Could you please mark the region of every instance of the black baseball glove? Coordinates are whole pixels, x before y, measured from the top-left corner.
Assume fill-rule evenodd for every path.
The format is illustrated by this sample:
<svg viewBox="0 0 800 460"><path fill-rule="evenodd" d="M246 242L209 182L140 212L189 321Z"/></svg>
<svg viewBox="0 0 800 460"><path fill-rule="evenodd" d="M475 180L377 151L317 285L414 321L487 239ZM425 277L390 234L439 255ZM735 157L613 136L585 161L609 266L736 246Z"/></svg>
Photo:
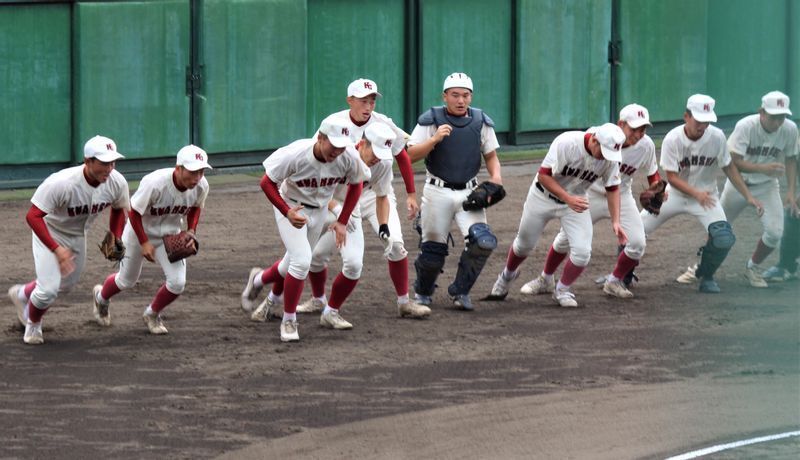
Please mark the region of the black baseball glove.
<svg viewBox="0 0 800 460"><path fill-rule="evenodd" d="M492 206L499 202L506 196L506 192L503 186L488 181L484 181L476 187L462 204L463 209L466 211L475 211Z"/></svg>
<svg viewBox="0 0 800 460"><path fill-rule="evenodd" d="M654 215L659 215L665 196L666 183L663 179L651 185L641 193L639 199L643 209Z"/></svg>
<svg viewBox="0 0 800 460"><path fill-rule="evenodd" d="M100 250L107 260L118 262L122 260L125 254L125 247L122 240L116 238L114 234L109 231L106 234L99 247Z"/></svg>

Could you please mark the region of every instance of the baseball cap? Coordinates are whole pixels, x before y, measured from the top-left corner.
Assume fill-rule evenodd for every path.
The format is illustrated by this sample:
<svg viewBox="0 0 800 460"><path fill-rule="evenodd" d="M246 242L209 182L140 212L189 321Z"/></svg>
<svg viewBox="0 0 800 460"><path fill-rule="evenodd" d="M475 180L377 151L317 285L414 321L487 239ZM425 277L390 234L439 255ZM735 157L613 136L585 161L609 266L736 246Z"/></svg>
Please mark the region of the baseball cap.
<svg viewBox="0 0 800 460"><path fill-rule="evenodd" d="M181 166L190 171L196 171L207 168L209 169L213 169L208 162L208 156L206 152L199 147L190 144L190 145L185 146L178 151L176 165Z"/></svg>
<svg viewBox="0 0 800 460"><path fill-rule="evenodd" d="M615 124L610 123L606 123L598 127L588 130L593 133L600 145L603 157L609 161L621 161L621 148L626 139L625 135L621 128Z"/></svg>
<svg viewBox="0 0 800 460"><path fill-rule="evenodd" d="M377 98L383 96L378 91L378 85L372 80L360 78L352 82L348 86L348 97L352 96L358 98L366 97L367 95L375 94Z"/></svg>
<svg viewBox="0 0 800 460"><path fill-rule="evenodd" d="M100 161L106 163L112 162L125 157L117 151L116 143L111 139L97 134L96 136L87 141L84 147L84 158L95 158Z"/></svg>
<svg viewBox="0 0 800 460"><path fill-rule="evenodd" d="M631 128L635 129L645 125L653 126L652 125L649 119L649 111L644 107L637 104L629 104L620 110L620 120L625 121Z"/></svg>
<svg viewBox="0 0 800 460"><path fill-rule="evenodd" d="M715 100L709 96L701 94L694 94L688 98L686 107L691 113L694 119L701 123L710 122L717 122L717 117L714 112Z"/></svg>
<svg viewBox="0 0 800 460"><path fill-rule="evenodd" d="M464 73L453 73L447 76L444 82L443 91L452 88L464 88L473 91L473 84L471 78Z"/></svg>
<svg viewBox="0 0 800 460"><path fill-rule="evenodd" d="M353 144L349 136L350 132L349 128L346 122L332 115L325 118L320 125L319 132L327 136L332 145L338 148L353 146Z"/></svg>
<svg viewBox="0 0 800 460"><path fill-rule="evenodd" d="M392 146L396 137L395 133L390 127L383 123L372 123L365 130L364 135L371 144L376 157L381 160L388 160L393 158Z"/></svg>
<svg viewBox="0 0 800 460"><path fill-rule="evenodd" d="M789 110L790 98L786 95L779 91L772 91L762 97L762 107L765 111L767 113L771 115L792 115L792 112Z"/></svg>

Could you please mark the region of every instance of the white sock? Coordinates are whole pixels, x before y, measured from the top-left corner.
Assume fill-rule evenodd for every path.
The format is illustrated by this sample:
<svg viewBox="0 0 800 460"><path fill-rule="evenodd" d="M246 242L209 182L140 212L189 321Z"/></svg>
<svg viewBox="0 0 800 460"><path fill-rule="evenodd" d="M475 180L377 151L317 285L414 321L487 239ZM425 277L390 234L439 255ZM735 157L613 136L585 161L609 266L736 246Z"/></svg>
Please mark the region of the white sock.
<svg viewBox="0 0 800 460"><path fill-rule="evenodd" d="M756 264L752 261L752 257L750 260L749 258L746 264L746 268L750 269L754 267Z"/></svg>
<svg viewBox="0 0 800 460"><path fill-rule="evenodd" d="M323 310L322 314L328 314L333 311L339 311L335 309L334 309L328 305L327 304Z"/></svg>
<svg viewBox="0 0 800 460"><path fill-rule="evenodd" d="M297 316L296 313L292 313L284 312L282 322L295 321Z"/></svg>
<svg viewBox="0 0 800 460"><path fill-rule="evenodd" d="M145 314L152 317L157 316L157 315L152 309L150 305L148 305L148 306L145 310L144 314Z"/></svg>
<svg viewBox="0 0 800 460"><path fill-rule="evenodd" d="M255 276L253 280L253 284L254 288L259 289L263 288L264 286L262 279L263 271L264 270L260 270Z"/></svg>
<svg viewBox="0 0 800 460"><path fill-rule="evenodd" d="M509 281L513 279L516 275L517 273L516 269L515 271L509 271L507 267L503 269L502 276L504 280Z"/></svg>
<svg viewBox="0 0 800 460"><path fill-rule="evenodd" d="M409 303L409 297L407 293L406 295L400 296L397 297L397 303L400 304L405 304Z"/></svg>
<svg viewBox="0 0 800 460"><path fill-rule="evenodd" d="M549 281L553 280L554 274L547 274L543 272L541 274L547 282L551 282ZM560 282L559 283L560 285Z"/></svg>
<svg viewBox="0 0 800 460"><path fill-rule="evenodd" d="M25 287L23 284L22 286L18 291L18 298L21 302L25 304L27 303L29 299L25 296Z"/></svg>
<svg viewBox="0 0 800 460"><path fill-rule="evenodd" d="M271 290L268 295L269 300L276 304L280 304L283 303L282 295L280 296L275 295Z"/></svg>
<svg viewBox="0 0 800 460"><path fill-rule="evenodd" d="M607 282L612 283L620 280L618 279L620 278L615 277L612 272L611 274L608 274L606 278Z"/></svg>
<svg viewBox="0 0 800 460"><path fill-rule="evenodd" d="M569 290L570 286L565 285L561 283L561 281L560 280L557 284L556 289L561 291L565 290Z"/></svg>
<svg viewBox="0 0 800 460"><path fill-rule="evenodd" d="M320 303L327 305L327 298L325 294L324 294L320 297L314 297L314 299L318 301Z"/></svg>

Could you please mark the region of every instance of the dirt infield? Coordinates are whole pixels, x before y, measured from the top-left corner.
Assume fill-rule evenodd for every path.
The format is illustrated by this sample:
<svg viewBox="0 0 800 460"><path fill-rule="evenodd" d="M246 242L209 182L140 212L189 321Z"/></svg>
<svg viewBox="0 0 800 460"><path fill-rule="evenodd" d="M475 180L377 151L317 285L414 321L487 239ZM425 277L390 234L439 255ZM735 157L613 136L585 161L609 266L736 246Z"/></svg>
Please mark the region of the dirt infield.
<svg viewBox="0 0 800 460"><path fill-rule="evenodd" d="M616 252L608 220L596 226L591 265L575 287L581 309L558 309L549 296L522 297L517 288L541 270L544 254L558 227L551 223L506 302L478 302L472 313L451 310L442 287L436 293L433 317L423 321L397 318L393 292L378 240L368 237L363 278L342 311L355 329L342 332L319 328L316 315L300 316L301 343L280 344L277 323L251 323L239 308L239 298L249 267L268 265L283 253L269 206L254 177L238 183L213 186L199 228L203 252L189 261L187 290L164 314L170 335L149 337L139 316L162 281L160 269L148 264L137 287L113 298L111 328L101 329L92 322L90 292L112 269L93 248L78 289L58 300L45 319L45 346L24 346L10 303L5 297L0 360L0 458L138 458L158 455L173 458L293 458L641 458L679 453L708 444L800 427L800 286L796 281L761 290L746 287L741 271L760 231L753 213L745 213L733 225L739 240L719 274L722 295L705 295L673 281L704 239L699 223L686 217L675 218L657 231L649 244L634 297L627 302L605 296L591 281L611 268ZM489 292L516 231L523 203L536 165L519 163L503 167L508 199L490 211L490 222L501 243L472 292L475 299ZM29 230L24 221L27 201L0 202L3 289L34 277ZM460 243L452 251L439 285L446 286L454 275ZM416 236L404 222L410 261L417 257ZM91 229L90 245L101 239L106 216ZM787 449L796 452L799 444L789 441ZM616 409L622 418L608 417Z"/></svg>

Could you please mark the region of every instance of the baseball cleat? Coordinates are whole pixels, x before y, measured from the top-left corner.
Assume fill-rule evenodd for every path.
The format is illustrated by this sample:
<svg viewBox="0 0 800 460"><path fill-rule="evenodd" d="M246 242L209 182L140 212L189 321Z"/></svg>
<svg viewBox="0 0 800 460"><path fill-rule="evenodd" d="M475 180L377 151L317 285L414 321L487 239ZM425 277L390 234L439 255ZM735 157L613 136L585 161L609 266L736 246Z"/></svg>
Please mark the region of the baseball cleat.
<svg viewBox="0 0 800 460"><path fill-rule="evenodd" d="M430 296L415 293L415 301L417 304L425 306L430 307L432 303L432 297Z"/></svg>
<svg viewBox="0 0 800 460"><path fill-rule="evenodd" d="M39 345L44 343L43 335L42 330L42 322L36 323L32 323L28 320L26 323L25 331L23 339L24 343L32 345Z"/></svg>
<svg viewBox="0 0 800 460"><path fill-rule="evenodd" d="M299 340L298 325L297 321L282 321L280 327L280 338L282 342L300 341Z"/></svg>
<svg viewBox="0 0 800 460"><path fill-rule="evenodd" d="M704 293L720 293L721 290L717 282L712 278L700 278L699 281L699 292Z"/></svg>
<svg viewBox="0 0 800 460"><path fill-rule="evenodd" d="M402 303L398 302L397 306L398 310L398 314L401 318L405 317L418 318L423 318L428 317L431 313L431 309L428 307L417 303L413 301L408 301L410 302Z"/></svg>
<svg viewBox="0 0 800 460"><path fill-rule="evenodd" d="M760 268L754 264L748 264L745 270L744 275L747 280L752 287L760 288L764 288L769 287L767 283L760 272Z"/></svg>
<svg viewBox="0 0 800 460"><path fill-rule="evenodd" d="M283 309L281 304L274 301L268 296L253 312L250 317L251 321L260 322L271 321L275 319L283 317Z"/></svg>
<svg viewBox="0 0 800 460"><path fill-rule="evenodd" d="M326 302L318 298L312 297L301 304L297 306L296 313L312 313L321 312L324 308L326 306Z"/></svg>
<svg viewBox="0 0 800 460"><path fill-rule="evenodd" d="M261 269L257 267L252 267L249 273L247 282L241 296L241 307L246 312L252 312L256 304L257 299L262 289L254 287L254 282L255 276L261 272Z"/></svg>
<svg viewBox="0 0 800 460"><path fill-rule="evenodd" d="M631 298L635 295L627 289L624 284L623 281L619 280L611 281L609 280L604 283L603 288L604 293L608 295L620 298Z"/></svg>
<svg viewBox="0 0 800 460"><path fill-rule="evenodd" d="M548 281L541 273L538 277L530 281L521 287L520 292L527 295L536 295L554 292L555 288L555 281L552 276Z"/></svg>
<svg viewBox="0 0 800 460"><path fill-rule="evenodd" d="M25 327L27 322L25 312L26 303L19 299L19 295L20 291L24 289L24 285L15 285L8 289L8 295L12 303L15 307L17 318L20 326Z"/></svg>
<svg viewBox="0 0 800 460"><path fill-rule="evenodd" d="M471 311L475 309L468 294L460 294L455 296L451 296L451 300L453 301L453 305L458 308L465 311Z"/></svg>
<svg viewBox="0 0 800 460"><path fill-rule="evenodd" d="M562 307L578 307L578 304L573 293L568 288L563 289L555 289L552 295L553 299Z"/></svg>
<svg viewBox="0 0 800 460"><path fill-rule="evenodd" d="M168 331L163 322L160 315L156 314L151 316L144 312L143 316L143 320L149 330L150 334L157 335L161 335L168 334Z"/></svg>
<svg viewBox="0 0 800 460"><path fill-rule="evenodd" d="M353 328L352 324L342 318L337 309L331 309L328 313L324 313L320 315L320 325L324 327L339 330L348 330Z"/></svg>
<svg viewBox="0 0 800 460"><path fill-rule="evenodd" d="M608 275L603 275L595 279L594 282L597 285L599 285L599 287L603 287L610 275L611 274L606 274Z"/></svg>
<svg viewBox="0 0 800 460"><path fill-rule="evenodd" d="M780 267L776 266L772 266L763 272L762 277L765 281L772 282L783 282L792 279L791 274L786 270ZM10 292L9 290L9 295L11 295Z"/></svg>
<svg viewBox="0 0 800 460"><path fill-rule="evenodd" d="M110 302L102 303L99 300L102 289L102 285L95 285L92 292L93 298L93 313L97 324L103 327L107 327L111 325L109 306Z"/></svg>
<svg viewBox="0 0 800 460"><path fill-rule="evenodd" d="M698 280L695 274L697 268L697 264L687 267L687 269L684 273L677 277L676 282L683 284L693 284Z"/></svg>
<svg viewBox="0 0 800 460"><path fill-rule="evenodd" d="M490 294L481 300L496 301L500 301L505 299L509 292L510 285L519 275L519 271L514 272L510 278L504 277L505 270L499 274Z"/></svg>

